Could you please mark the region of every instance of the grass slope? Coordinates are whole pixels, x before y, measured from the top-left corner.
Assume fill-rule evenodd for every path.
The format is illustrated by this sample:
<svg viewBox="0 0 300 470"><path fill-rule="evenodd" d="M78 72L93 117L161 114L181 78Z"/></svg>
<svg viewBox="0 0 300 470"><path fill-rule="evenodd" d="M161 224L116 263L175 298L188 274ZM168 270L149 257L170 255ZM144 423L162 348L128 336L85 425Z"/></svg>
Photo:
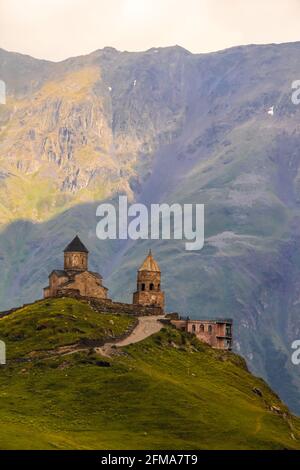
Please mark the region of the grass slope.
<svg viewBox="0 0 300 470"><path fill-rule="evenodd" d="M101 315L97 313L86 303L82 303L72 299L49 299L20 309L0 322L0 331L1 339L5 341L7 348L9 359L19 358L29 353L54 349L60 347L80 343L84 343L89 340L96 341L100 343L111 338L119 337L134 324L134 319L124 315Z"/></svg>
<svg viewBox="0 0 300 470"><path fill-rule="evenodd" d="M125 348L109 360L110 367L103 367L103 359L90 350L66 356L44 357L42 351L81 340L118 336L130 327L132 320L125 316L112 316L96 313L85 304L72 300L61 299L42 302L25 308L0 321L0 338L7 342L8 364L0 369L0 449L196 449L300 449L300 420L291 416L287 409L265 383L248 372L242 359L234 354L213 350L193 337L168 328L142 342ZM262 397L253 392L254 388L260 389Z"/></svg>

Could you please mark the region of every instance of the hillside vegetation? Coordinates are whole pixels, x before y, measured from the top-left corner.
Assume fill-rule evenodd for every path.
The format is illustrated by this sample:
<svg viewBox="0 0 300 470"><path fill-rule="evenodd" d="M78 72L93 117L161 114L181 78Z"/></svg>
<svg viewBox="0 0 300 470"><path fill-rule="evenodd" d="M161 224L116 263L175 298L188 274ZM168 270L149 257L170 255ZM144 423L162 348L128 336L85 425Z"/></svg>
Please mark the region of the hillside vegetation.
<svg viewBox="0 0 300 470"><path fill-rule="evenodd" d="M235 320L235 346L247 360L252 372L263 377L296 414L300 414L300 371L290 362L291 344L300 328L299 304L300 252L299 224L300 216L300 106L293 105L291 84L300 75L300 42L296 43L236 47L216 53L192 54L180 47L154 48L144 52L123 52L107 48L57 63L35 59L0 49L0 75L7 85L7 105L0 107L0 261L0 310L33 301L46 284L48 273L62 265L61 252L77 232L86 243L91 253L91 269L104 275L111 297L128 302L136 285L136 269L151 246L161 266L168 310L183 312L195 317L229 317ZM121 242L117 240L99 241L96 237L96 208L101 201L116 203L120 193L139 203L205 203L205 247L199 252L187 252L181 240Z"/></svg>
<svg viewBox="0 0 300 470"><path fill-rule="evenodd" d="M24 308L7 317L0 319L0 336L7 344L8 364L0 369L0 449L285 449L300 449L300 420L292 416L280 400L261 379L256 378L248 372L243 359L231 353L213 350L193 337L169 327L144 341L116 351L112 358L102 357L86 346L88 340L110 341L120 336L133 326L133 319L126 316L108 315L96 313L86 304L68 298L41 302ZM67 348L72 344L78 344L78 351L66 354Z"/></svg>

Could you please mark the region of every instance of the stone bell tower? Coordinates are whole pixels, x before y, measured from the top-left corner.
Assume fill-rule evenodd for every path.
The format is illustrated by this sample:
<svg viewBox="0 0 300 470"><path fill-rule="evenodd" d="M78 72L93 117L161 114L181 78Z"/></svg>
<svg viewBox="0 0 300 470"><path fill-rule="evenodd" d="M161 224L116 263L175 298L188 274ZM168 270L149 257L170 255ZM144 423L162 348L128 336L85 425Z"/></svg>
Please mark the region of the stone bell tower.
<svg viewBox="0 0 300 470"><path fill-rule="evenodd" d="M84 244L81 241L77 235L70 244L65 248L64 253L64 271L88 271L88 251Z"/></svg>
<svg viewBox="0 0 300 470"><path fill-rule="evenodd" d="M145 306L149 306L158 307L164 309L164 292L161 291L161 272L159 267L157 263L154 259L150 250L148 255L141 266L138 271L137 280L137 291L133 295L133 304L137 304Z"/></svg>

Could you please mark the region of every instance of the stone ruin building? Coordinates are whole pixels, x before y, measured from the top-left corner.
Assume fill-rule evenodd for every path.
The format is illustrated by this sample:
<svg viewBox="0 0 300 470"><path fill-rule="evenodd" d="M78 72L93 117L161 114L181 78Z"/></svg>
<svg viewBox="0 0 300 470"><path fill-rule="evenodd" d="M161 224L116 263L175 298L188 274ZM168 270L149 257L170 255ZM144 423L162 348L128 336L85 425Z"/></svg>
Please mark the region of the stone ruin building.
<svg viewBox="0 0 300 470"><path fill-rule="evenodd" d="M180 330L196 335L198 339L205 342L216 349L232 350L232 323L233 323L231 319L199 320L183 319L178 316L177 320L175 314L175 318L171 319L170 323Z"/></svg>

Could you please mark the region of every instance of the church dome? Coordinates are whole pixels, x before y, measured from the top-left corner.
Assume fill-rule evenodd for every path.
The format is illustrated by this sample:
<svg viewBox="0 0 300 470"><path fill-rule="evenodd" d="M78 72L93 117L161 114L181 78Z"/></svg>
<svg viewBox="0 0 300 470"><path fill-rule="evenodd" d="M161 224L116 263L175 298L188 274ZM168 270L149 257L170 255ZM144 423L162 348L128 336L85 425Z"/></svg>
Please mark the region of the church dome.
<svg viewBox="0 0 300 470"><path fill-rule="evenodd" d="M82 253L88 253L88 250L82 242L78 236L77 235L65 249L64 252L67 253L81 252Z"/></svg>
<svg viewBox="0 0 300 470"><path fill-rule="evenodd" d="M160 269L158 264L153 257L152 254L151 250L150 250L148 255L144 261L139 269L139 272L143 271L160 272Z"/></svg>

